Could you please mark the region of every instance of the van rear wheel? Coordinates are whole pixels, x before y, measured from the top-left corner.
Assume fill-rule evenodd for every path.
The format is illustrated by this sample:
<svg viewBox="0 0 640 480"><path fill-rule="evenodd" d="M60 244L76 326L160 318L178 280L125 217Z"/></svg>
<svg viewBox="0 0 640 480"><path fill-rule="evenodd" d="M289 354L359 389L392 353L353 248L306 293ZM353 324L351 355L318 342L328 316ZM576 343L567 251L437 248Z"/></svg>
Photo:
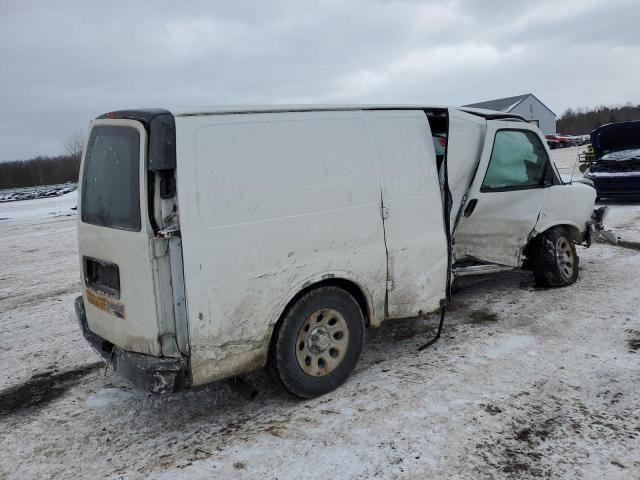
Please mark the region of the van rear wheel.
<svg viewBox="0 0 640 480"><path fill-rule="evenodd" d="M336 388L345 381L355 368L363 347L364 335L364 321L363 314L356 300L346 291L336 287L320 287L305 294L289 309L275 333L270 358L270 365L277 378L287 391L300 398L311 398L328 392Z"/></svg>
<svg viewBox="0 0 640 480"><path fill-rule="evenodd" d="M559 287L573 284L577 280L579 260L574 243L566 229L559 227L555 227L539 235L535 242L535 246L533 249L533 256L531 264L536 281L539 285L551 287Z"/></svg>

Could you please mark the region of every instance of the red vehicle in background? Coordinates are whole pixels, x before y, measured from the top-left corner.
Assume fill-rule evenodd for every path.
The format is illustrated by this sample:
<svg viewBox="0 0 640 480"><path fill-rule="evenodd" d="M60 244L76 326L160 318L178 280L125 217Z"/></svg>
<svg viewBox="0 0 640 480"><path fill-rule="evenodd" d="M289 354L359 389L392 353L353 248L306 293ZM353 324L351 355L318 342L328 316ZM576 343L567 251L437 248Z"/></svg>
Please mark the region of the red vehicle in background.
<svg viewBox="0 0 640 480"><path fill-rule="evenodd" d="M573 142L572 142L571 138L558 134L549 135L545 135L545 140L546 138L547 143L551 149L556 148L561 148L568 147L572 146Z"/></svg>

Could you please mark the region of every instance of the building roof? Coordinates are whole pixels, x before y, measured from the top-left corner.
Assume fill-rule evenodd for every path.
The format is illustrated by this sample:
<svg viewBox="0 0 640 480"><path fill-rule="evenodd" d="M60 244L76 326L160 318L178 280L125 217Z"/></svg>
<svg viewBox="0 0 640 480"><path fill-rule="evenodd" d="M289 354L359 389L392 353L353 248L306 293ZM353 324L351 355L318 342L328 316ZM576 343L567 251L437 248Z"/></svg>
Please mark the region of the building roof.
<svg viewBox="0 0 640 480"><path fill-rule="evenodd" d="M557 116L552 110L531 93L521 95L491 100L472 104L465 105L462 107L469 107L506 112L510 112L520 104L525 99L530 96L534 97L539 102L550 112L555 116Z"/></svg>
<svg viewBox="0 0 640 480"><path fill-rule="evenodd" d="M503 111L507 112L513 109L527 97L532 94L525 94L516 96L497 99L476 103L472 104L464 105L464 107L469 107L486 109L498 111Z"/></svg>

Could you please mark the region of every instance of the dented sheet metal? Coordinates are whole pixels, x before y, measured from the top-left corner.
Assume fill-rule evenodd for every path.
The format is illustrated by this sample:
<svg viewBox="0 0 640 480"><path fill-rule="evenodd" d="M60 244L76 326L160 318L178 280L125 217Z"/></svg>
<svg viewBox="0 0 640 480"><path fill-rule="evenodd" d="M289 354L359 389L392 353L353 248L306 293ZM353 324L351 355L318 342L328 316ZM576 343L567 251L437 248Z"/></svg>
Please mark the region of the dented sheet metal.
<svg viewBox="0 0 640 480"><path fill-rule="evenodd" d="M464 214L460 216L454 232L455 245L454 254L456 259L473 258L492 263L515 267L520 265L523 250L529 239L548 194L548 188L506 189L485 190L482 186L491 161L496 133L502 130L511 131L515 127L511 122L497 121L488 121L486 130L484 145L477 170L466 196L467 202L462 208ZM529 125L518 125L518 128L535 132L534 127Z"/></svg>
<svg viewBox="0 0 640 480"><path fill-rule="evenodd" d="M587 227L587 223L591 217L596 196L595 190L591 187L582 183L575 182L571 184L550 186L549 193L543 205L535 227L535 232L543 232L555 225L563 225L571 227L576 235L576 240L582 240Z"/></svg>
<svg viewBox="0 0 640 480"><path fill-rule="evenodd" d="M485 142L477 172L468 193L463 215L459 215L459 221L454 232L455 246L454 252L456 260L471 259L507 266L518 267L522 265L524 249L532 238L557 225L568 227L577 241L582 241L595 199L595 190L588 185L580 183L566 184L562 183L541 139L536 128L529 125L518 125L518 131L528 131L527 141L534 149L529 153L524 149L507 148L509 144L496 155L497 165L504 164L512 168L508 175L500 169L491 173L506 183L503 188L485 188L484 182L492 186L487 173L492 162L492 156L498 148L493 144L497 133L514 132L514 126L511 122L490 121L487 125ZM530 185L520 187L517 182L520 178L529 181L533 165L544 165L543 158L547 163L545 176ZM509 184L509 176L514 177Z"/></svg>
<svg viewBox="0 0 640 480"><path fill-rule="evenodd" d="M381 165L364 112L304 112L253 116L235 115L178 118L178 156L195 160L181 165L177 188L179 204L191 206L180 211L193 383L199 384L227 376L239 374L265 364L273 326L292 298L305 287L334 278L350 281L364 292L368 305L368 320L373 327L384 321L388 274L381 201ZM404 284L416 290L415 282L420 282L425 295L445 288L435 278L430 286L424 270L434 267L411 260L398 274L415 279L406 284L400 276L393 291L415 305L423 300L411 299ZM402 213L404 207L399 202L390 208L391 219L411 224L411 218ZM425 160L401 142L396 151L409 161ZM428 128L422 113L404 112L398 116L422 118L423 125ZM389 182L400 181L402 170L390 171ZM402 235L396 243L398 253L414 244L402 245ZM432 197L441 213L439 190ZM417 189L426 185L421 177L415 177ZM429 177L429 181L437 188L437 178ZM260 152L260 162L255 161L256 152ZM425 143L424 134L418 141ZM406 271L409 266L417 272Z"/></svg>

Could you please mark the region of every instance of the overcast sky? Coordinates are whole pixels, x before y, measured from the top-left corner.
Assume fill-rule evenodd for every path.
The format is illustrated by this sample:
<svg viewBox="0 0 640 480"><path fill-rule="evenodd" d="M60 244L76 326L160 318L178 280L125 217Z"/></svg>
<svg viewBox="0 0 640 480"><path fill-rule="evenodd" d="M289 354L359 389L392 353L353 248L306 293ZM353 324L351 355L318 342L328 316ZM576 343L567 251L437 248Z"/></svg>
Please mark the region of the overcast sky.
<svg viewBox="0 0 640 480"><path fill-rule="evenodd" d="M248 1L130 2L0 1L0 161L63 153L63 141L100 113L121 108L231 104L316 103L420 103L456 105L532 92L559 115L568 107L640 102L640 7L637 0L554 0L354 1Z"/></svg>

